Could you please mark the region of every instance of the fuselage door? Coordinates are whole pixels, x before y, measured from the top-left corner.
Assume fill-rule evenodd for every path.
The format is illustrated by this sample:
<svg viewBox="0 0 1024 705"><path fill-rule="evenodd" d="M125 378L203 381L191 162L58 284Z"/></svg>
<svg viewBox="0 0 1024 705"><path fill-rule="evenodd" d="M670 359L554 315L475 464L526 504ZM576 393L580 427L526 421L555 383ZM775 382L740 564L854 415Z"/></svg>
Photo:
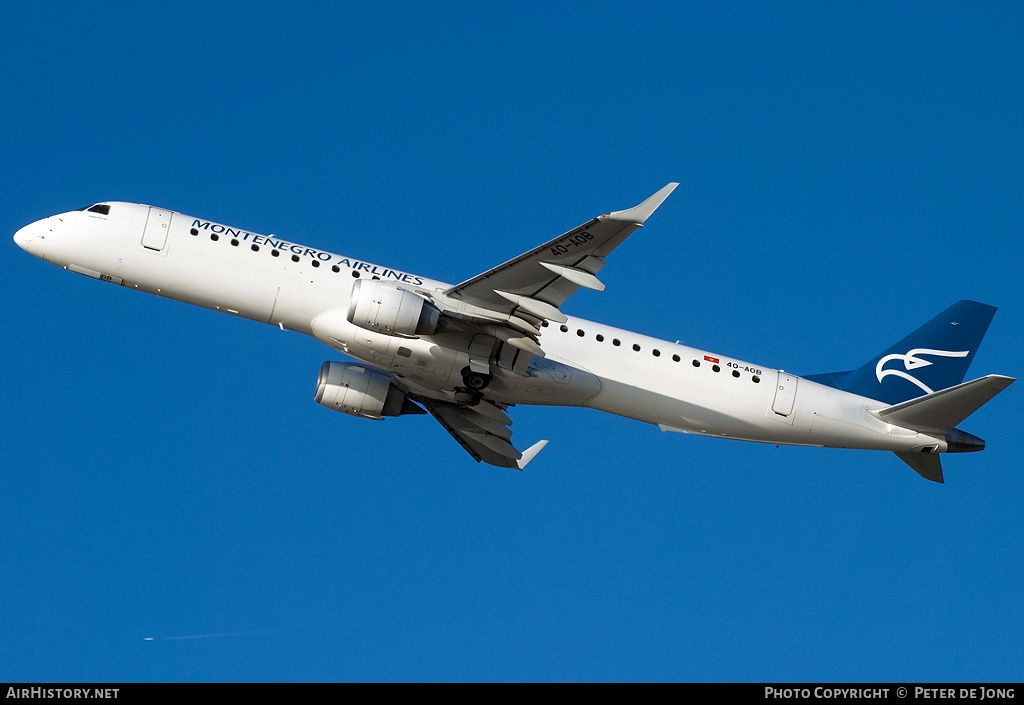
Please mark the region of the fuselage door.
<svg viewBox="0 0 1024 705"><path fill-rule="evenodd" d="M773 403L772 408L775 414L782 416L789 416L793 410L798 379L797 377L780 371L778 374L777 386Z"/></svg>
<svg viewBox="0 0 1024 705"><path fill-rule="evenodd" d="M161 252L165 245L173 212L153 207L150 207L147 221L142 239L142 243L145 248Z"/></svg>

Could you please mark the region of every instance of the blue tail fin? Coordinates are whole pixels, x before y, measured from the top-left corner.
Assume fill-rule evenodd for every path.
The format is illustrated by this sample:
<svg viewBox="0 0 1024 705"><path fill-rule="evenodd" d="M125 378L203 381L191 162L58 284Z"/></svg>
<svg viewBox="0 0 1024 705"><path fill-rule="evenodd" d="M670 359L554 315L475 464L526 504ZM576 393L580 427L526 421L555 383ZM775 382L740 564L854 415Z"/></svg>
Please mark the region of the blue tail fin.
<svg viewBox="0 0 1024 705"><path fill-rule="evenodd" d="M956 385L962 382L995 313L995 307L971 301L960 301L955 304L857 370L808 376L811 380L889 404L896 404Z"/></svg>

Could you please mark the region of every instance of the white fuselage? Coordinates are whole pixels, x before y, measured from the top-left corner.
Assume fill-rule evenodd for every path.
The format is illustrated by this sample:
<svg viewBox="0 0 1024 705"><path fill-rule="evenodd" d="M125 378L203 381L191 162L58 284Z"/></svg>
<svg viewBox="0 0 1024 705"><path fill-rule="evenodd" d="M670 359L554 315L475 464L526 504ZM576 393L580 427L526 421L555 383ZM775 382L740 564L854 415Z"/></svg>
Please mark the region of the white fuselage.
<svg viewBox="0 0 1024 705"><path fill-rule="evenodd" d="M112 202L109 215L81 210L47 218L23 228L14 238L22 248L58 266L124 286L311 335L337 350L398 377L406 389L422 397L446 399L461 382L461 371L468 363L472 333L448 332L415 338L384 335L355 326L346 317L351 291L356 280L377 278L426 295L451 288L448 284L167 210L151 218L149 206ZM660 426L664 430L768 443L906 451L929 448L942 453L948 449L944 438L889 425L871 413L888 405L766 367L569 316L565 324L547 324L539 339L546 357L535 356L527 374L496 374L485 396L498 403L588 407Z"/></svg>

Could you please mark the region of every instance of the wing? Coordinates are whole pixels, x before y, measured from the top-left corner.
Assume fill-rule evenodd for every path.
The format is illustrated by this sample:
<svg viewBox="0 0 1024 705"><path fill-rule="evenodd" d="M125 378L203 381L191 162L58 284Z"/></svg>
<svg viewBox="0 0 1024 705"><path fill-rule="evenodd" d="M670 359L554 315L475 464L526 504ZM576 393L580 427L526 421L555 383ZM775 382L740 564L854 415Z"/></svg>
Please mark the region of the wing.
<svg viewBox="0 0 1024 705"><path fill-rule="evenodd" d="M428 403L423 403L431 414L475 460L496 466L523 469L546 444L546 440L538 442L524 452L519 451L510 443L512 421L502 409L486 400L474 406L453 406Z"/></svg>
<svg viewBox="0 0 1024 705"><path fill-rule="evenodd" d="M538 342L542 320L561 323L568 319L558 308L581 287L601 291L605 286L594 276L605 264L604 258L645 222L679 184L670 183L636 207L600 216L518 257L431 297L447 316L477 327L479 332L473 339L480 350L469 349L470 369L482 372L491 370L493 365L524 375L532 355L545 355ZM417 399L475 460L498 466L522 469L548 442L542 440L521 453L511 443L511 420L501 406L480 398L475 406L454 404L420 398ZM529 354L505 355L504 342Z"/></svg>
<svg viewBox="0 0 1024 705"><path fill-rule="evenodd" d="M532 250L445 291L437 298L447 309L465 320L479 320L508 325L534 338L539 335L539 323L545 319L560 323L567 319L558 309L580 287L601 291L605 286L594 276L605 264L604 259L649 217L679 184L670 183L636 207L600 216Z"/></svg>

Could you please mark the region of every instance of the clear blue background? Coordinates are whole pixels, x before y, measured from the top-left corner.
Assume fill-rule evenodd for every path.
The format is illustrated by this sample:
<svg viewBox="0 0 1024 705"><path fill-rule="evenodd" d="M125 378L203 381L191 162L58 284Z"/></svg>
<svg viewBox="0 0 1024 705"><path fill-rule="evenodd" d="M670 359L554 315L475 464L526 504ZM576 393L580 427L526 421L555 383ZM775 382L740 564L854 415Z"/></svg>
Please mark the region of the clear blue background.
<svg viewBox="0 0 1024 705"><path fill-rule="evenodd" d="M1024 163L1024 19L1019 3L732 3L719 7L668 3L491 4L115 3L11 5L0 28L1 168L5 311L3 457L0 489L0 681L501 680L876 681L1019 681L1023 672L1021 389L1014 385L962 425L989 442L985 453L944 457L947 485L925 482L889 453L783 448L680 436L589 410L520 407L514 410L516 442L552 441L524 473L478 465L428 416L366 421L331 413L311 400L319 364L338 355L310 338L88 280L31 258L9 239L27 222L104 199L149 203L447 281L459 282L604 212L634 205L671 180L682 184L642 230L616 251L602 275L606 292L580 291L567 312L802 374L854 368L958 299L971 298L1001 307L969 374L1020 374Z"/></svg>

